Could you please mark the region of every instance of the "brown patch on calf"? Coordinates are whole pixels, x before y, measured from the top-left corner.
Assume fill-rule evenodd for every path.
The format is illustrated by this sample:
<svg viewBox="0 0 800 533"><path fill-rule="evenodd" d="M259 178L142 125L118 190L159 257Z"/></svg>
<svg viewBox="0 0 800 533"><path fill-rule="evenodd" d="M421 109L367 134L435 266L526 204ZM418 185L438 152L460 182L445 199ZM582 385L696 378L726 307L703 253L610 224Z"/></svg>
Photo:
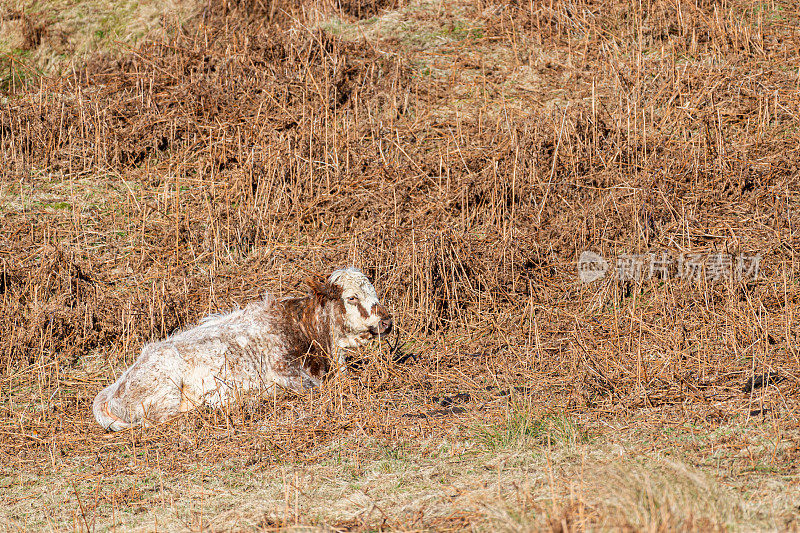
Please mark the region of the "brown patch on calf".
<svg viewBox="0 0 800 533"><path fill-rule="evenodd" d="M365 319L369 317L370 315L359 301L357 304L357 308L361 316L361 317Z"/></svg>
<svg viewBox="0 0 800 533"><path fill-rule="evenodd" d="M379 303L374 305L371 311L371 314L376 315L381 319L385 319L390 317L388 311Z"/></svg>
<svg viewBox="0 0 800 533"><path fill-rule="evenodd" d="M286 362L288 366L299 365L303 370L316 379L321 379L331 368L330 356L333 352L334 348L328 317L324 312L326 308L320 301L321 297L327 299L330 292L326 287L313 286L309 284L314 294L310 296L288 299L282 302L281 328L288 341L290 347Z"/></svg>

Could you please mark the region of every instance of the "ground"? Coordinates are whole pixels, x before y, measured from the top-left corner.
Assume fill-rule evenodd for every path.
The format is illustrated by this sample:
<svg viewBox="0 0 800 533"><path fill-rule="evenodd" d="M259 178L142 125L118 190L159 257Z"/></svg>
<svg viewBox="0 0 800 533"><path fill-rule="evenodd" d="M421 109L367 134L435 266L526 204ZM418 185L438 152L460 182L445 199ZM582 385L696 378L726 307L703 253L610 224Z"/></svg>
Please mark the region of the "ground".
<svg viewBox="0 0 800 533"><path fill-rule="evenodd" d="M800 511L797 314L800 289L795 273L800 201L800 17L792 2L579 2L283 1L105 3L103 1L8 3L0 8L0 524L7 530L695 530L797 530ZM144 343L269 293L301 295L305 276L354 264L369 274L394 316L397 333L354 354L349 369L306 396L274 393L219 410L202 409L157 427L108 434L91 418L91 399L134 360ZM578 261L588 250L607 260L604 277L587 283Z"/></svg>

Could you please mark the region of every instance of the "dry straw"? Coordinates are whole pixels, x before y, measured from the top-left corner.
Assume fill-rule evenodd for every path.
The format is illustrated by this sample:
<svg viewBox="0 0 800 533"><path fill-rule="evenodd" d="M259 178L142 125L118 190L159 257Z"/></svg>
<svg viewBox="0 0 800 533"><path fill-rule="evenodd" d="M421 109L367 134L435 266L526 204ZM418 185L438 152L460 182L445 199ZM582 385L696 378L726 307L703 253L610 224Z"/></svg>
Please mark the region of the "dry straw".
<svg viewBox="0 0 800 533"><path fill-rule="evenodd" d="M447 9L407 2L339 2L324 6L277 1L208 3L199 19L117 56L93 56L61 78L35 77L3 87L0 117L0 465L26 471L56 467L63 457L102 456L96 476L127 468L122 452L147 449L145 461L179 472L185 462L241 458L247 466L320 461L332 443L353 437L391 444L459 434L509 417L508 391L540 409L602 427L610 420L643 428L697 421L710 427L769 419L778 442L796 427L798 371L795 262L798 195L798 36L796 11L726 2L569 2L455 3ZM394 310L400 347L372 347L347 376L337 376L310 396L270 395L216 411L203 410L161 427L106 436L89 416L92 396L135 358L142 343L269 292L295 294L307 272L323 272L348 263L364 268ZM664 250L672 254L762 254L760 277L754 280L651 280L579 282L575 262L585 249L609 258ZM562 510L572 524L700 528L723 526L729 515L620 514L583 500L572 508L537 507L560 528ZM85 529L104 496L75 491ZM401 527L410 516L372 510L373 527ZM741 393L746 379L776 371L784 380ZM263 527L303 522L288 495L289 512ZM462 410L443 407L439 398L460 393ZM453 514L454 528L487 518ZM318 28L334 18L340 26L344 38ZM413 527L444 528L439 515ZM747 442L733 439L725 445L744 451Z"/></svg>

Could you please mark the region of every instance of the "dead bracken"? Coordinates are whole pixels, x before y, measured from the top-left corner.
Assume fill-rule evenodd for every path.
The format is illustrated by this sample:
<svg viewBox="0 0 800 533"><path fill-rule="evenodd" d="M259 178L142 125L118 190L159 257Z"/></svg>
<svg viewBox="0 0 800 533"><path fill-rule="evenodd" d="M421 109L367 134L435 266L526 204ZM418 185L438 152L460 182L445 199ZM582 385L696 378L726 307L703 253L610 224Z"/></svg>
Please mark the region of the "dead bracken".
<svg viewBox="0 0 800 533"><path fill-rule="evenodd" d="M161 25L132 42L119 34L114 48L65 57L59 75L38 59L66 55L73 42L65 23L39 1L0 13L0 29L30 27L0 55L0 444L0 524L10 529L273 529L297 526L347 529L632 530L798 529L796 469L800 455L797 261L800 194L800 18L789 2L454 1L450 2L235 0L186 5L193 19L149 14ZM354 265L373 281L395 322L398 336L350 353L347 373L337 373L312 390L256 396L215 409L204 406L154 426L107 434L91 416L93 398L134 363L142 347L198 323L202 317L264 299L264 292L298 298L307 292L301 280L336 265ZM607 259L665 253L672 257L761 257L757 277L659 276L581 282L577 263L585 251Z"/></svg>

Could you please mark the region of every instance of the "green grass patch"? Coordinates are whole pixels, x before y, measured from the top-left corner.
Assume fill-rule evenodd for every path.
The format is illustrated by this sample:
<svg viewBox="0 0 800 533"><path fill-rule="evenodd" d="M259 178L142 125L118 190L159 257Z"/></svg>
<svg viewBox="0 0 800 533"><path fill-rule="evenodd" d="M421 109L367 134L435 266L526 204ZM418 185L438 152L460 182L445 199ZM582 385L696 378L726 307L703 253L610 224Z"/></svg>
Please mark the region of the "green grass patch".
<svg viewBox="0 0 800 533"><path fill-rule="evenodd" d="M478 441L484 446L492 450L519 447L531 448L550 447L572 447L590 442L589 432L576 421L562 414L536 412L526 405L518 403L512 403L509 407L505 420L499 423L477 428L476 436Z"/></svg>

